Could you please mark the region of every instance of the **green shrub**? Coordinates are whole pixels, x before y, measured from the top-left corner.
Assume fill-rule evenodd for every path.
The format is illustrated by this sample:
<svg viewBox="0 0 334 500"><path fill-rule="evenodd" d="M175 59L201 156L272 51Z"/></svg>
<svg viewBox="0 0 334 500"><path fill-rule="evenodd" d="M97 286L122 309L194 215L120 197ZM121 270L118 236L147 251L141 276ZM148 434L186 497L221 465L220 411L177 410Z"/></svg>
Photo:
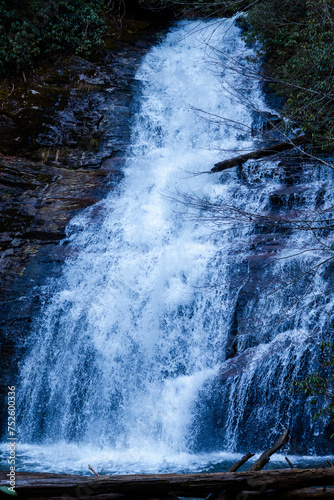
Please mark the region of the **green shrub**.
<svg viewBox="0 0 334 500"><path fill-rule="evenodd" d="M50 0L46 1L40 0L0 0L0 75L9 69L23 70L32 66L40 59L44 60L56 54L67 52L79 54L88 54L97 49L101 46L104 29L104 21L102 16L104 1L100 0L95 1L87 0Z"/></svg>
<svg viewBox="0 0 334 500"><path fill-rule="evenodd" d="M266 56L267 66L270 70L274 89L286 98L285 116L290 119L293 125L297 124L312 138L314 143L324 148L332 149L334 145L334 13L333 0L294 0L290 1L268 0L263 0L248 11L245 18L250 27L244 35L249 42L259 41L259 53Z"/></svg>
<svg viewBox="0 0 334 500"><path fill-rule="evenodd" d="M318 405L319 408L314 415L313 419L318 419L324 415L329 415L331 422L334 422L334 342L322 342L320 345L320 352L319 371L315 372L308 376L303 380L299 381L294 381L292 385L294 389L308 396L311 396L310 403L313 405Z"/></svg>

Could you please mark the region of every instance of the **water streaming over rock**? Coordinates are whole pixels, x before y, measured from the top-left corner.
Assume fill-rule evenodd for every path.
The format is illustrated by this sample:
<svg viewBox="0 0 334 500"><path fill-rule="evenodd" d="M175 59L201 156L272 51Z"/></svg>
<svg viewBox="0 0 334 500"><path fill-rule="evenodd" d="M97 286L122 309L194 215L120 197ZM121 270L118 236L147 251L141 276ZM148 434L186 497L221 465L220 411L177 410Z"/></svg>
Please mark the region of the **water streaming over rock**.
<svg viewBox="0 0 334 500"><path fill-rule="evenodd" d="M274 286L290 281L318 259L318 251L275 262L275 258L299 252L308 237L293 229L268 227L250 215L296 211L302 205L313 211L329 174L318 168L311 168L302 175L298 169L271 162L246 164L242 172L229 171L221 175L193 175L210 169L214 163L239 151L255 148L258 142L251 132L257 117L253 107L269 112L257 80L232 69L233 61L247 65L251 49L245 47L233 20L183 21L146 55L136 76L137 92L131 144L128 149L124 181L104 201L78 215L68 227L67 245L71 251L60 280L53 285L53 297L45 306L30 337L27 358L22 362L19 392L20 408L20 440L27 464L38 469L38 463L52 463L53 471L65 468L66 452L74 464L78 457L95 457L111 471L124 472L203 468L205 463L222 461L221 452L240 452L245 447L260 448L289 423L299 436L317 428L305 406L296 407L288 393L289 382L312 360L310 337L326 329L332 306L319 296L317 309L309 298L300 314L289 287L269 296ZM292 178L301 185L298 200L292 200L287 187ZM317 292L323 293L327 283L321 269L315 278ZM298 281L293 290L305 286ZM292 317L281 316L288 309ZM59 442L65 448L59 455ZM328 201L323 194L322 205Z"/></svg>

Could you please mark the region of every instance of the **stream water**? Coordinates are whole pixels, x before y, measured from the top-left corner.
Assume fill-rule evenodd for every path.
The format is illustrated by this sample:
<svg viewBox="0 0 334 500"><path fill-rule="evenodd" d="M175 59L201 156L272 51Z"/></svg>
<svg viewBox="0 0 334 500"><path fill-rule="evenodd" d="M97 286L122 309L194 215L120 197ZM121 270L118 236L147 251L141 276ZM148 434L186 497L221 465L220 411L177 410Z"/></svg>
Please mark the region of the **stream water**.
<svg viewBox="0 0 334 500"><path fill-rule="evenodd" d="M252 214L278 213L281 209L295 213L301 205L309 211L315 209L322 191L322 205L330 201L323 189L331 176L319 167L306 170L293 201L286 187L287 169L276 162L248 163L241 174L234 169L220 175L198 174L209 170L217 161L256 148L260 142L253 129L260 123L258 110L265 114L271 111L265 101L258 79L250 77L249 71L235 71L237 63L256 69L248 60L253 53L242 40L233 20L185 21L176 25L161 43L150 50L137 73L132 135L122 182L105 200L79 214L68 226L66 244L70 249L61 280L48 284L53 294L36 320L27 344L27 354L22 363L17 395L19 405L18 464L21 469L88 473L87 464L107 473L161 472L222 469L248 447L254 452L269 446L286 425L294 428L296 461L310 464L321 447L324 424L313 422L309 405L288 394L292 378L313 365L317 355L309 336L326 336L333 302L323 299L327 270L319 271L299 303L294 305L291 288L283 286L320 259L318 250L279 261L275 259L299 253L311 236L291 229L280 231L252 221ZM305 277L292 286L294 293L305 289ZM235 358L237 371L225 376ZM300 447L304 437L312 435L305 448ZM282 204L274 204L281 192ZM3 458L6 462L6 447L2 446ZM314 308L314 293L319 295ZM280 455L275 466L283 463Z"/></svg>

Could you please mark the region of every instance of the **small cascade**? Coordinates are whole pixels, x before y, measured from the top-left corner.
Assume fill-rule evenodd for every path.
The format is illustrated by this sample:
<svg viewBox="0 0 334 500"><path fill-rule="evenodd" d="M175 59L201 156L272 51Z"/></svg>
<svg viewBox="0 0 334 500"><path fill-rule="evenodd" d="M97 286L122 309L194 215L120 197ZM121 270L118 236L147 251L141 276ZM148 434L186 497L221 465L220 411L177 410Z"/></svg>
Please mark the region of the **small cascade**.
<svg viewBox="0 0 334 500"><path fill-rule="evenodd" d="M171 30L164 41L147 53L136 76L138 87L132 133L122 183L106 199L75 217L68 227L66 243L70 250L61 279L51 285L54 293L37 318L29 340L27 356L22 360L18 398L20 403L19 434L25 461L39 471L39 463L52 463L51 470L64 470L66 459L56 451L60 443L74 464L84 456L96 457L108 472L144 472L204 469L209 463L226 461L231 454L249 448L265 449L269 439L289 424L297 440L295 452L314 453L322 449L323 424L313 422L311 412L305 401L289 394L290 381L312 367L317 357L316 340L326 338L333 302L328 289L328 265L321 266L308 286L309 275L299 276L325 256L308 231L300 231L296 224L268 223L263 216L288 214L301 218L330 203L330 195L324 194L332 175L321 167L289 168L288 157L281 162L250 162L241 169L213 175L204 174L218 161L259 146L253 131L255 108L267 114L274 113L265 102L259 82L235 71L232 61L248 65L252 50L246 47L233 19L202 21L183 21ZM309 449L299 448L304 441Z"/></svg>

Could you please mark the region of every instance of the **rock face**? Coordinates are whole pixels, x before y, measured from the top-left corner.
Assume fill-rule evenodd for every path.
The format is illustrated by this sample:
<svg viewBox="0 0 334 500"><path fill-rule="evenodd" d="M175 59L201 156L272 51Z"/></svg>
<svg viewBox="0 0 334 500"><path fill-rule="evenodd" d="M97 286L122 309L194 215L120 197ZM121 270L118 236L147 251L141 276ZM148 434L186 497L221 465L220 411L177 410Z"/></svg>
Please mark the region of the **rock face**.
<svg viewBox="0 0 334 500"><path fill-rule="evenodd" d="M107 50L93 63L77 57L63 61L47 72L36 72L34 77L13 86L8 96L1 101L0 112L0 299L1 304L0 323L1 339L0 383L3 401L6 401L7 385L15 385L18 360L22 354L19 349L28 330L32 317L41 305L40 287L47 278L59 275L67 248L59 243L65 235L66 224L77 212L103 198L122 176L123 156L129 140L131 120L131 98L135 87L133 77L142 57L156 38L151 34L147 34L135 42L124 43L113 50ZM5 414L1 414L0 421L4 423Z"/></svg>
<svg viewBox="0 0 334 500"><path fill-rule="evenodd" d="M328 234L322 214L333 204L331 190L332 174L330 169L323 169L317 161L294 151L275 156L275 168L266 170L265 164L245 166L237 172L239 179L249 190L249 198L259 196L263 188L268 190L265 204L255 212L250 200L245 212L254 224L242 246L238 273L232 274L234 298L226 348L226 359L222 364L219 376L208 381L201 390L197 412L200 420L193 425L198 439L194 449L223 449L229 446L234 450L248 451L263 446L266 432L284 425L292 430L288 453L305 455L331 453L334 448L330 438L334 428L329 419L313 420L316 406L311 405L304 395L292 390L292 381L302 379L319 368L319 343L332 338L332 328L326 312L332 311L333 297L330 277L333 272L332 253L325 254L322 244ZM313 280L313 268L323 262L325 266L319 272L319 281ZM316 220L322 220L318 227Z"/></svg>

